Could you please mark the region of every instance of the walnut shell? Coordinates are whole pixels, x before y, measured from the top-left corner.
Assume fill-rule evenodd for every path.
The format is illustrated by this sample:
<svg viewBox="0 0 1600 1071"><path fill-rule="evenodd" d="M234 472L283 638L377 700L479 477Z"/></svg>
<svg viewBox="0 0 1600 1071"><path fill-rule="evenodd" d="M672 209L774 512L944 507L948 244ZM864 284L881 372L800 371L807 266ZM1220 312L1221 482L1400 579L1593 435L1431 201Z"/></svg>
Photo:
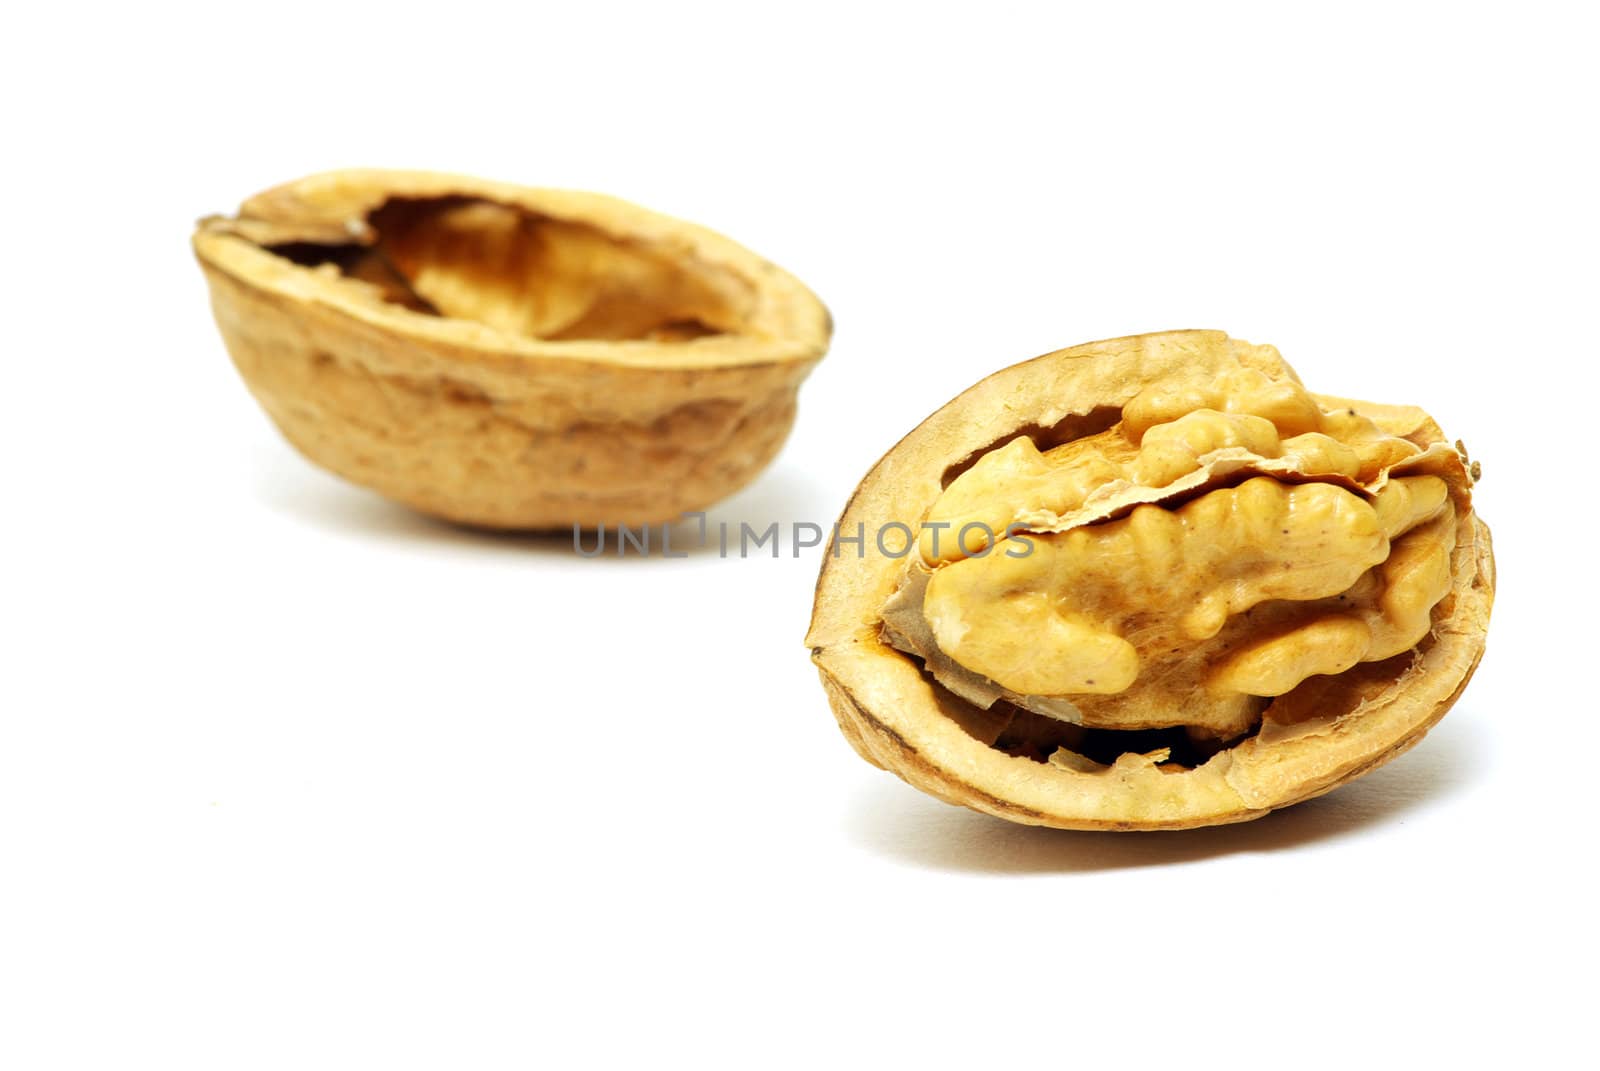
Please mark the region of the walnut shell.
<svg viewBox="0 0 1600 1071"><path fill-rule="evenodd" d="M794 421L796 389L827 348L831 327L825 306L795 278L718 233L608 197L419 172L351 170L313 176L260 193L243 203L236 217L202 219L192 241L227 348L249 388L290 442L318 465L426 513L473 525L528 529L662 522L722 499L753 479L776 454Z"/></svg>
<svg viewBox="0 0 1600 1071"><path fill-rule="evenodd" d="M1460 696L1483 653L1495 582L1489 532L1470 505L1477 468L1422 410L1308 394L1276 351L1205 330L1111 339L1059 351L993 374L942 407L890 450L856 488L820 573L808 643L841 730L862 757L936 797L1017 822L1071 829L1177 829L1247 820L1333 789L1414 746ZM1005 529L990 545L929 552L930 517L983 517ZM1054 574L996 559L1017 541L1047 541ZM1200 710L1219 705L1249 721L1222 728L1190 723ZM1019 695L1033 682L1068 681L1056 691L1117 694ZM1297 539L1289 517L1323 517L1309 538ZM1211 589L1225 593L1221 611L1206 610ZM1251 397L1230 396L1228 384L1249 382Z"/></svg>

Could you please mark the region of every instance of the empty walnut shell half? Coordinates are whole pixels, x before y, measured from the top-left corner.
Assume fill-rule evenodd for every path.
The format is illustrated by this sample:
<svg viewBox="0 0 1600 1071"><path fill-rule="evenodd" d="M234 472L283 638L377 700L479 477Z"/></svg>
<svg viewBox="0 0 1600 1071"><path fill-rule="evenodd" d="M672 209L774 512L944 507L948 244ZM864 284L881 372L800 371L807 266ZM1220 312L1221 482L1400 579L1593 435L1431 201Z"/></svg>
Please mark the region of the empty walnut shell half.
<svg viewBox="0 0 1600 1071"><path fill-rule="evenodd" d="M1022 823L1077 829L1173 829L1246 820L1331 790L1413 746L1456 700L1482 657L1495 585L1489 532L1471 508L1477 468L1421 409L1309 394L1275 350L1206 330L1113 339L1061 351L998 372L958 396L903 439L866 475L846 509L820 575L808 643L842 731L863 757L939 798Z"/></svg>
<svg viewBox="0 0 1600 1071"><path fill-rule="evenodd" d="M252 392L292 444L319 465L421 511L472 525L528 529L659 522L707 506L747 484L773 459L793 423L797 387L827 349L831 326L826 309L798 280L718 233L608 197L428 173L353 169L318 175L269 190L244 202L236 217L202 219L193 240L227 349Z"/></svg>

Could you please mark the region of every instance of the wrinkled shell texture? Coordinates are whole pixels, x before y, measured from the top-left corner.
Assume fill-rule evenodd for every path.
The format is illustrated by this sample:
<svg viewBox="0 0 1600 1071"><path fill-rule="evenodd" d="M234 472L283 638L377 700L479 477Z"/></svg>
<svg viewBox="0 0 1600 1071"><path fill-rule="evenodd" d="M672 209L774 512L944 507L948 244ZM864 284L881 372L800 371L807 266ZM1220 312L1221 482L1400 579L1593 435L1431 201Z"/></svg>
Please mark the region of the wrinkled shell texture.
<svg viewBox="0 0 1600 1071"><path fill-rule="evenodd" d="M663 522L720 500L751 481L775 456L794 421L797 388L827 348L831 325L823 305L797 279L715 232L604 196L424 173L357 170L317 175L246 200L235 217L202 220L193 242L228 351L253 394L292 444L316 464L423 512L474 526L527 529Z"/></svg>
<svg viewBox="0 0 1600 1071"><path fill-rule="evenodd" d="M1412 747L1458 698L1483 653L1495 581L1489 533L1471 506L1477 467L1423 410L1310 393L1276 351L1210 330L1122 338L1068 349L998 372L952 401L893 448L863 481L839 522L842 534L868 533L860 548L841 543L823 564L808 643L842 732L862 756L939 798L1019 822L1073 829L1174 829L1246 820L1330 790ZM873 537L899 523L911 540Z"/></svg>

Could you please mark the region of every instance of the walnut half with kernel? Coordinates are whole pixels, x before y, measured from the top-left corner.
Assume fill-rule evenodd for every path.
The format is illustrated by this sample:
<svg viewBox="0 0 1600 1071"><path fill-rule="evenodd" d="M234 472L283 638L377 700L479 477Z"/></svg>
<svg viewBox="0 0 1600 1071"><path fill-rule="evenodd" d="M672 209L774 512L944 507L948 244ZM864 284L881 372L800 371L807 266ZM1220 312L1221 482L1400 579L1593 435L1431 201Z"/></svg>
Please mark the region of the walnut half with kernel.
<svg viewBox="0 0 1600 1071"><path fill-rule="evenodd" d="M1000 371L957 397L902 440L864 479L840 521L840 533L914 532L914 537L838 541L822 567L808 642L841 730L863 757L942 799L1022 823L1077 829L1174 829L1247 820L1328 791L1405 751L1447 712L1483 654L1495 583L1490 534L1471 506L1478 469L1423 410L1310 394L1275 350L1204 330L1113 339L1061 351Z"/></svg>
<svg viewBox="0 0 1600 1071"><path fill-rule="evenodd" d="M227 348L247 385L289 441L316 464L423 512L475 526L530 529L661 522L706 506L747 484L773 459L793 424L797 387L827 349L831 324L825 307L800 281L720 234L610 197L421 172L349 170L312 176L250 197L234 217L202 219L192 241Z"/></svg>

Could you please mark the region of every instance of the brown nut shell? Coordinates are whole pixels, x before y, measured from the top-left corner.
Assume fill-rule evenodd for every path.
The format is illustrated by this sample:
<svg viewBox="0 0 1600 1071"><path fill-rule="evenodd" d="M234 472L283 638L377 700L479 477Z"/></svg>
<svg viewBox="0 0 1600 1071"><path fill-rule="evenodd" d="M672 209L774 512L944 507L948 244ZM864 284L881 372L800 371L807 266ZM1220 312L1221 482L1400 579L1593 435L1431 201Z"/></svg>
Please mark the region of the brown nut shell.
<svg viewBox="0 0 1600 1071"><path fill-rule="evenodd" d="M1476 468L1422 410L1308 394L1272 347L1249 345L1214 331L1180 331L1101 341L1053 353L994 373L941 408L892 448L863 479L838 522L843 537L866 533L861 547L837 542L821 568L808 644L842 732L862 757L941 799L1021 823L1072 829L1177 829L1248 820L1328 791L1378 766L1416 744L1458 698L1482 656L1495 588L1490 533L1470 506ZM1313 400L1321 411L1400 444L1380 474L1318 477L1295 471L1291 452L1265 460L1242 448L1220 448L1196 457L1194 471L1157 491L1128 484L1100 487L1077 515L1046 514L1063 530L1105 531L1140 510L1173 510L1265 476L1286 486L1336 487L1361 509L1376 503L1384 486L1410 474L1449 485L1449 500L1431 526L1451 528L1440 541L1439 597L1420 626L1427 633L1410 649L1334 672L1317 669L1285 694L1259 697L1260 710L1253 728L1201 759L1174 763L1165 747L1145 754L1149 735L1070 726L1008 704L1015 696L944 660L938 672L885 622L885 608L904 596L908 571L950 568L946 563L927 564L895 534L881 545L873 535L898 522L915 532L955 479L1020 433L1053 448L1124 428L1124 406L1170 401L1168 384L1221 382L1232 374L1256 377ZM999 747L1018 717L1078 734L1100 732L1098 763L1063 747L1053 756ZM1046 702L1036 708L1057 718L1065 715ZM1183 728L1182 710L1173 711L1171 725ZM992 707L972 701L971 684Z"/></svg>
<svg viewBox="0 0 1600 1071"><path fill-rule="evenodd" d="M661 522L708 505L746 485L773 459L793 424L797 387L826 350L832 326L823 304L795 278L714 231L599 194L528 188L480 179L407 171L350 170L314 175L247 199L235 217L202 219L192 240L227 348L251 391L290 442L315 463L423 512L472 525L525 529Z"/></svg>

